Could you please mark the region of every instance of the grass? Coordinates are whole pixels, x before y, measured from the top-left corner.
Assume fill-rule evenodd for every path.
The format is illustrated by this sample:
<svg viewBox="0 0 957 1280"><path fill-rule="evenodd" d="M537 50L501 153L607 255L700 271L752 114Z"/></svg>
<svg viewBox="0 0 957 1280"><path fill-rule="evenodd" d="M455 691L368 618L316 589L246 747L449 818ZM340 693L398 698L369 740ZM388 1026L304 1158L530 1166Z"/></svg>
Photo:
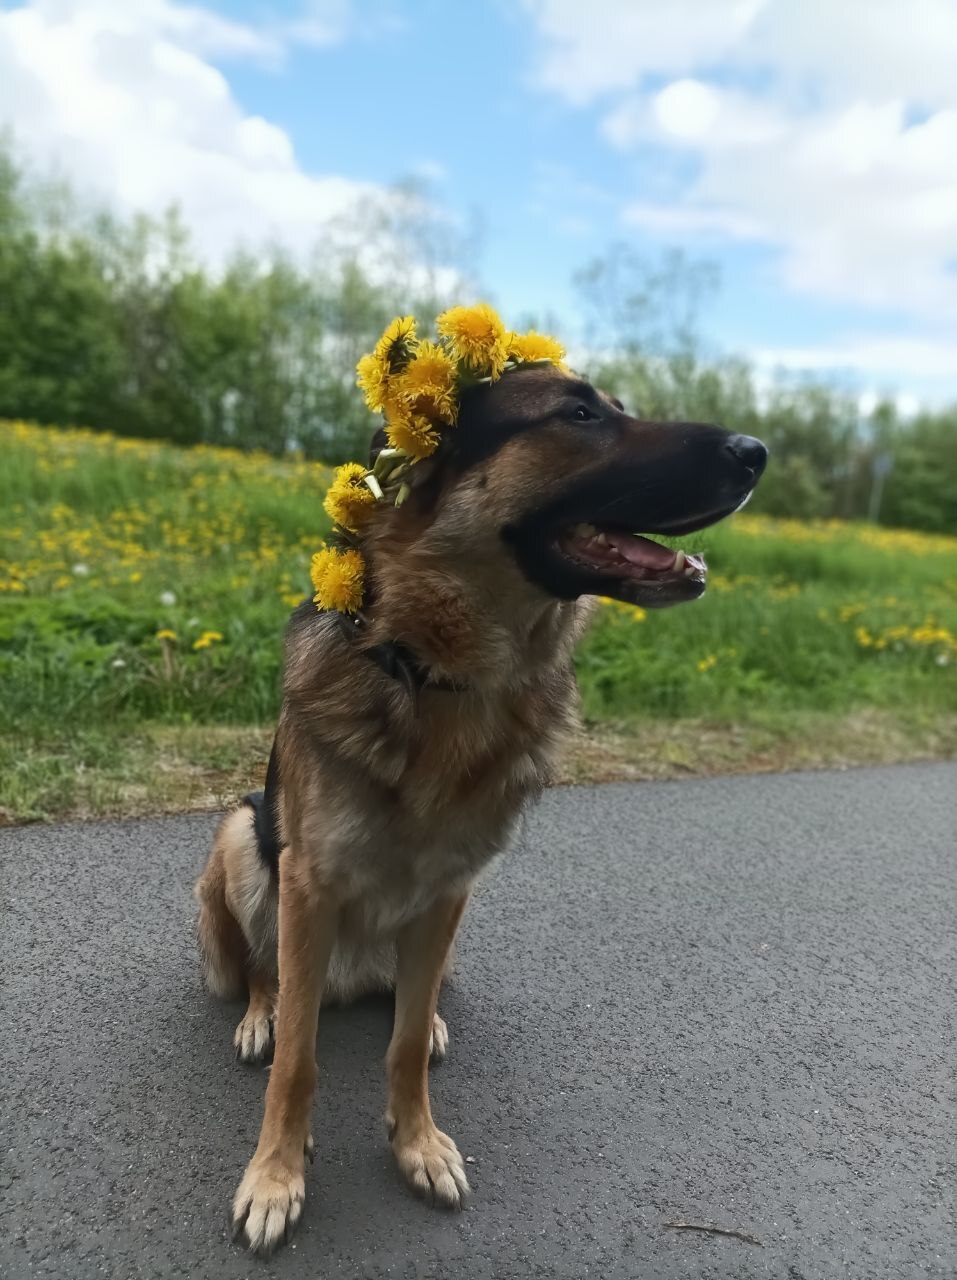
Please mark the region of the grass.
<svg viewBox="0 0 957 1280"><path fill-rule="evenodd" d="M169 725L149 722L117 728L109 724L77 729L68 737L47 736L25 745L10 737L0 746L0 770L5 778L0 823L51 818L141 817L173 812L222 810L245 792L261 787L272 738L272 727ZM799 711L780 717L755 715L735 725L693 718L588 725L568 747L559 775L559 783L679 779L693 776L921 761L957 755L957 714L889 712L872 709L841 715Z"/></svg>
<svg viewBox="0 0 957 1280"><path fill-rule="evenodd" d="M218 807L261 777L278 698L281 629L288 610L308 590L308 563L327 526L320 502L330 474L323 466L219 449L182 449L88 432L0 423L0 699L0 821ZM743 514L702 536L712 570L710 591L700 604L652 614L617 605L605 605L579 654L579 672L587 729L565 762L569 778L652 776L939 757L957 749L957 540L837 522L803 524Z"/></svg>

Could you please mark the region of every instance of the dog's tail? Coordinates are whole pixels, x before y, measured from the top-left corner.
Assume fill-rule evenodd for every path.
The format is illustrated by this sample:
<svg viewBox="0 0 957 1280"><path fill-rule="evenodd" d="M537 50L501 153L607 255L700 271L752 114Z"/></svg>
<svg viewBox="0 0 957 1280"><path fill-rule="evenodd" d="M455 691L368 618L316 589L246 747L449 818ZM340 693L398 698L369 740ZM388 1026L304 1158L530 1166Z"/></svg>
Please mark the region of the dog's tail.
<svg viewBox="0 0 957 1280"><path fill-rule="evenodd" d="M260 796L249 796L222 820L216 832L210 857L194 891L200 906L197 926L203 976L210 991L223 998L235 998L244 992L250 970L262 974L275 974L277 963L277 929L278 881L261 853L257 818L262 804Z"/></svg>

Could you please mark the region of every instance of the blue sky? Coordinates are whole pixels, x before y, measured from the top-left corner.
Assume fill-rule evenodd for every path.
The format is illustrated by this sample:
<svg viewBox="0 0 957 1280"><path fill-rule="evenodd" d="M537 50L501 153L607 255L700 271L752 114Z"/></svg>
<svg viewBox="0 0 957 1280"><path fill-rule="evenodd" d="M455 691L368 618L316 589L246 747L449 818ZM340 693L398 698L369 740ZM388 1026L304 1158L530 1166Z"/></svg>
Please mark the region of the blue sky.
<svg viewBox="0 0 957 1280"><path fill-rule="evenodd" d="M568 341L581 337L571 274L616 240L652 257L670 245L719 264L722 286L702 320L712 350L746 354L760 371L809 369L849 383L868 399L887 390L903 402L957 400L957 6L952 0L845 0L825 7L770 0L505 0L466 5L422 0L293 0L268 5L238 0L185 5L175 0L32 0L0 7L0 117L39 166L53 164L84 190L123 209L180 204L203 252L214 258L239 235L252 243L272 236L302 250L356 199L413 174L428 181L431 201L453 220L482 227L477 274L507 315L551 312Z"/></svg>

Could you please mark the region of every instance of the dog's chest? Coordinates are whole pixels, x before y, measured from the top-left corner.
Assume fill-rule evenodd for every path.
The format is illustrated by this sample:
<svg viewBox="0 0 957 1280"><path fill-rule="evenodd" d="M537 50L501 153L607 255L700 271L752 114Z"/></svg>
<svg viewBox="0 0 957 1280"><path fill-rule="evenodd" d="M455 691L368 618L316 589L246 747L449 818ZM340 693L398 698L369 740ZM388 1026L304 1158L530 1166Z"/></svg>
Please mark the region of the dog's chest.
<svg viewBox="0 0 957 1280"><path fill-rule="evenodd" d="M465 892L488 863L507 845L526 800L545 784L557 743L557 704L528 698L493 705L459 706L436 694L411 735L401 774L387 784L368 777L351 794L336 826L340 835L327 850L326 869L334 874L340 890L365 933L391 933L422 910L438 896Z"/></svg>

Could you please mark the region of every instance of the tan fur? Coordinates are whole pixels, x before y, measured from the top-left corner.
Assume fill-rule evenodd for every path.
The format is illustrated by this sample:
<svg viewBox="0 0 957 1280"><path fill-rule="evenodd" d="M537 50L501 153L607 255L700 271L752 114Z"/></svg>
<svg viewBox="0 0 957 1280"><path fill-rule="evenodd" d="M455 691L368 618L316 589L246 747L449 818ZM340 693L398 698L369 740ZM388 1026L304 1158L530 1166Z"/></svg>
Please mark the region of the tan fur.
<svg viewBox="0 0 957 1280"><path fill-rule="evenodd" d="M240 1046L249 1045L248 1026L271 1016L265 996L254 995L254 989L273 992L273 1004L278 990L278 888L260 858L255 842L252 809L245 805L228 813L217 830L213 850L195 891L199 906L198 928L203 976L210 991L221 998L232 999L249 994L249 1008L237 1027L234 1041L242 1061L262 1061L267 1052L252 1055ZM396 957L394 936L368 936L361 928L349 926L349 912L344 912L344 926L340 928L328 968L322 998L323 1005L347 1003L365 994L393 991L395 985ZM438 1040L447 1047L448 1029L439 1029Z"/></svg>
<svg viewBox="0 0 957 1280"><path fill-rule="evenodd" d="M309 1116L316 1078L315 1039L320 997L336 931L337 901L321 884L307 858L295 858L295 844L283 853L279 892L280 978L276 1051L266 1096L265 1113L257 1148L232 1202L234 1221L244 1223L248 1243L259 1250L270 1251L300 1217L304 1195L304 1157L311 1144Z"/></svg>
<svg viewBox="0 0 957 1280"><path fill-rule="evenodd" d="M196 885L195 894L200 906L197 928L204 979L212 993L224 999L237 998L246 988L246 945L239 922L226 903L227 859L232 853L233 845L229 828L235 815L229 815L220 825L215 838L212 851L202 876Z"/></svg>
<svg viewBox="0 0 957 1280"><path fill-rule="evenodd" d="M398 510L378 509L363 540L372 605L364 625L348 636L334 617L307 609L296 613L287 632L283 706L277 731L283 849L278 892L257 857L249 808L225 817L199 888L205 969L214 991L241 964L251 992L250 1010L237 1032L238 1044L256 1044L268 1001L252 975L268 973L278 919L279 1002L275 1054L260 1141L234 1200L235 1221L250 1247L268 1253L300 1216L304 1191L303 1160L315 1074L314 1045L319 999L346 999L370 989L396 989L396 1024L388 1056L390 1131L398 1165L414 1189L447 1206L459 1205L468 1188L456 1145L434 1125L428 1098L427 1065L430 1049L442 1053L448 1036L434 1004L464 905L479 874L507 844L526 801L546 786L561 740L574 722L578 698L570 660L592 608L586 601L560 602L529 582L503 544L501 526L541 499L545 483L559 484L573 457L550 464L543 443L518 438L463 474L415 469L432 493ZM415 698L363 654L366 647L399 642L439 681L454 682L457 692L424 687ZM243 947L238 948L225 915L240 925ZM224 937L217 951L208 940Z"/></svg>
<svg viewBox="0 0 957 1280"><path fill-rule="evenodd" d="M303 1156L312 1152L309 1121L316 1076L315 1043L320 1002L395 988L395 1023L387 1056L389 1137L400 1169L414 1190L449 1208L460 1205L468 1187L459 1150L433 1121L428 1091L428 1055L443 1056L449 1035L435 1005L462 912L479 875L506 846L526 803L547 785L562 738L574 723L577 699L571 656L592 609L584 593L610 590L621 599L660 607L698 597L705 586L700 566L659 575L610 569L604 552L590 558L577 524L599 520L614 535L624 530L700 528L739 508L759 476L766 454L760 443L705 424L642 422L574 376L551 365L525 367L463 395L457 426L447 429L435 454L409 470L407 499L398 509L377 503L358 537L366 565L366 604L355 626L306 604L293 615L286 636L283 702L276 734L274 796L281 850L277 877L259 857L251 808L243 806L224 818L199 885L199 936L207 982L220 995L247 988L250 1006L235 1035L240 1058L259 1061L276 1044L259 1142L234 1199L234 1226L252 1249L267 1253L288 1235L303 1210ZM396 677L396 654L404 655L406 679Z"/></svg>
<svg viewBox="0 0 957 1280"><path fill-rule="evenodd" d="M389 1137L400 1168L415 1190L449 1207L459 1207L469 1189L462 1158L454 1142L434 1125L428 1094L428 1061L435 1006L445 960L466 904L466 896L438 899L421 915L409 922L400 932L397 941L398 960L394 1030L387 1056L389 1095L387 1118Z"/></svg>

